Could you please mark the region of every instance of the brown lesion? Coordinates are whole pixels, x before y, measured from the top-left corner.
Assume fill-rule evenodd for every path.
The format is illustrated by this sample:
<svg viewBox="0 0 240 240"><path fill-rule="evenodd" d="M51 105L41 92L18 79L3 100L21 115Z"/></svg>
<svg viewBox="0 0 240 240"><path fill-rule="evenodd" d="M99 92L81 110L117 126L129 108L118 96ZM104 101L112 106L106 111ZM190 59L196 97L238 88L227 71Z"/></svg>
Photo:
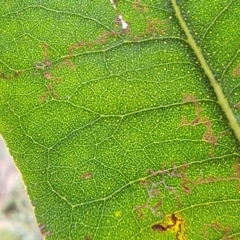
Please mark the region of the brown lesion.
<svg viewBox="0 0 240 240"><path fill-rule="evenodd" d="M135 0L133 1L133 5L132 5L134 10L138 12L144 13L149 11L147 10L149 10L147 5L140 2L142 1L139 0Z"/></svg>
<svg viewBox="0 0 240 240"><path fill-rule="evenodd" d="M84 47L92 46L91 42L87 42L83 40L80 41L74 44L69 46L68 48L68 52L70 56L74 54L74 51Z"/></svg>
<svg viewBox="0 0 240 240"><path fill-rule="evenodd" d="M183 101L184 103L188 103L189 102L193 104L195 108L195 114L196 118L189 122L187 122L186 118L187 117L183 115L182 117L182 121L180 126L195 126L199 124L203 124L209 121L207 116L201 116L200 114L202 110L199 106L199 103L193 94L183 94Z"/></svg>
<svg viewBox="0 0 240 240"><path fill-rule="evenodd" d="M146 24L145 27L145 31L142 32L137 34L133 34L130 30L127 35L127 37L128 35L133 42L137 41L142 38L149 36L153 38L155 38L159 35L166 35L169 29L168 25L169 19L159 20L161 19L155 18L153 19L148 16L147 16L145 20Z"/></svg>
<svg viewBox="0 0 240 240"><path fill-rule="evenodd" d="M149 183L149 180L145 182L140 182L140 184L144 186L146 188L148 195L148 197L144 205L138 206L135 207L135 210L138 216L138 219L141 219L144 215L143 211L146 209L149 209L153 214L157 216L161 216L162 214L160 210L160 208L162 205L162 195L160 189L156 188L161 184L161 182L155 183L153 182ZM149 186L150 184L150 188Z"/></svg>
<svg viewBox="0 0 240 240"><path fill-rule="evenodd" d="M46 229L46 225L45 224L41 224L38 226L41 233L44 238L45 238L45 237L50 235L50 231Z"/></svg>
<svg viewBox="0 0 240 240"><path fill-rule="evenodd" d="M177 187L173 186L169 186L167 183L167 177L180 179L180 182L183 193L190 194L195 187L204 184L221 182L236 181L237 183L237 190L240 191L240 165L238 157L233 167L234 172L228 176L224 177L220 176L210 176L204 177L202 171L200 171L199 175L194 179L188 176L187 171L190 171L189 168L190 167L188 163L178 166L174 163L172 169L168 170L164 167L160 170L153 171L148 169L149 177L144 178L140 179L140 185L146 188L147 194L147 198L146 203L142 205L135 208L139 219L141 219L144 215L143 211L146 209L150 210L156 216L161 216L162 213L161 210L162 205L164 204L161 189L162 188L166 189L169 192L171 192L177 201L177 206L181 206L182 202L180 196L177 191Z"/></svg>
<svg viewBox="0 0 240 240"><path fill-rule="evenodd" d="M231 231L231 227L228 225L221 224L218 220L216 220L213 222L208 224L204 224L203 231L202 229L203 236L207 239L209 239L209 229L212 229L219 234L220 232L223 235L221 239L224 240L233 240L233 239L230 235Z"/></svg>
<svg viewBox="0 0 240 240"><path fill-rule="evenodd" d="M236 103L233 107L235 109L240 110L240 102Z"/></svg>
<svg viewBox="0 0 240 240"><path fill-rule="evenodd" d="M141 3L141 0L134 0L133 3L133 9L138 12L140 13L144 13L145 17L146 26L145 27L145 31L136 35L131 35L131 38L135 40L139 39L141 37L145 37L143 36L150 35L151 37L155 37L158 35L165 35L169 29L168 25L169 21L169 19L159 20L161 19L156 18L152 18L146 14L145 13L149 11L148 5Z"/></svg>
<svg viewBox="0 0 240 240"><path fill-rule="evenodd" d="M87 48L93 50L96 46L100 45L105 44L109 41L109 39L113 37L117 37L128 32L129 29L125 30L124 31L121 27L122 23L120 18L118 17L122 14L118 13L118 15L113 21L114 27L112 31L104 31L98 36L96 40L90 41L82 40L73 44L68 47L68 53L70 57L73 56L74 56L74 51L81 49Z"/></svg>
<svg viewBox="0 0 240 240"><path fill-rule="evenodd" d="M210 156L213 157L214 157L213 152L214 154L214 149L217 144L219 139L227 133L224 131L222 131L217 137L214 133L213 129L211 127L211 122L209 121L205 122L204 125L205 125L207 129L205 133L203 135L202 140L210 144L211 145Z"/></svg>
<svg viewBox="0 0 240 240"><path fill-rule="evenodd" d="M71 59L68 55L67 57L65 57L63 61L58 65L56 69L59 69L65 66L69 67L71 69L69 70L76 71L76 68Z"/></svg>
<svg viewBox="0 0 240 240"><path fill-rule="evenodd" d="M128 26L124 29L122 28L123 14L120 13L118 9L114 9L116 10L116 16L113 20L113 27L112 31L104 31L98 36L96 40L91 41L87 41L83 39L73 44L68 47L68 53L70 57L74 56L74 52L77 50L86 48L90 49L94 49L96 46L104 44L108 42L110 38L122 37L124 35L130 38L133 42L138 40L143 37L149 36L155 37L160 34L161 35L165 35L168 30L168 25L169 19L161 20L156 18L152 19L144 14L146 23L144 31L136 34L133 33L130 28L131 24L124 19L124 21ZM142 4L140 0L134 0L132 4L133 8L138 12L145 13L149 10L146 4ZM113 0L113 5L117 7L117 2Z"/></svg>
<svg viewBox="0 0 240 240"><path fill-rule="evenodd" d="M46 71L43 74L44 77L47 82L47 86L46 84L47 91L42 94L40 100L40 102L44 102L45 101L50 97L56 99L60 97L57 93L55 89L56 85L60 82L62 81L62 79L61 77L57 77L53 76L52 75L50 72Z"/></svg>
<svg viewBox="0 0 240 240"><path fill-rule="evenodd" d="M150 19L148 16L146 19L146 34L150 34L152 37L156 37L157 34L161 34L162 35L166 34L168 29L167 24L169 20L161 20L156 18L154 19Z"/></svg>
<svg viewBox="0 0 240 240"><path fill-rule="evenodd" d="M146 187L145 188L147 192L147 199L145 203L143 205L135 207L135 210L138 216L138 219L141 219L144 215L143 211L146 209L151 211L153 215L158 216L162 216L163 212L162 214L161 208L163 204L163 197L162 190L160 189L165 189L169 192L172 193L177 202L177 206L181 206L182 202L175 186L172 186L168 185L167 181L167 177L183 178L182 177L182 172L185 167L185 165L182 166L178 168L175 164L173 164L173 168L170 170L165 169L164 165L161 170L152 171L154 170L146 170L149 175L149 177L148 178L140 179L140 185L144 187Z"/></svg>
<svg viewBox="0 0 240 240"><path fill-rule="evenodd" d="M143 206L137 206L136 205L135 210L137 214L137 219L139 220L143 218L144 217L144 213L143 210L148 207L145 205L141 205Z"/></svg>
<svg viewBox="0 0 240 240"><path fill-rule="evenodd" d="M93 178L93 173L91 172L86 172L82 174L81 177L82 180L85 180Z"/></svg>
<svg viewBox="0 0 240 240"><path fill-rule="evenodd" d="M85 237L84 235L84 240L93 240L93 238L88 235L86 235Z"/></svg>
<svg viewBox="0 0 240 240"><path fill-rule="evenodd" d="M236 162L233 166L233 168L234 172L228 176L224 177L218 176L209 176L204 178L201 174L195 179L189 178L186 173L187 168L183 169L182 173L181 174L181 179L182 183L181 184L183 191L183 192L187 193L187 194L192 192L193 188L203 184L214 183L220 182L237 181L237 191L239 191L240 193L240 166L238 158L237 157Z"/></svg>
<svg viewBox="0 0 240 240"><path fill-rule="evenodd" d="M44 102L45 101L50 97L52 96L55 100L56 99L60 97L56 92L55 90L55 86L52 84L47 84L47 91L42 94L39 100L40 102Z"/></svg>
<svg viewBox="0 0 240 240"><path fill-rule="evenodd" d="M51 68L52 64L50 61L46 61L48 62L38 62L34 63L34 75L37 75L41 73L45 73L43 72Z"/></svg>
<svg viewBox="0 0 240 240"><path fill-rule="evenodd" d="M184 103L188 103L189 102L193 104L195 109L195 117L193 120L189 121L187 121L186 116L182 115L181 124L180 122L180 127L187 126L196 126L201 124L205 126L206 128L206 130L203 135L202 138L203 141L208 143L211 145L211 149L209 153L210 157L214 157L214 149L217 144L219 139L227 133L225 131L221 132L218 136L216 136L212 128L212 124L208 117L209 116L202 116L201 114L202 110L199 106L199 103L193 94L184 94L183 97L183 101Z"/></svg>
<svg viewBox="0 0 240 240"><path fill-rule="evenodd" d="M236 162L233 166L234 170L234 174L232 175L236 176L237 180L236 178L237 182L237 191L240 192L240 168L239 157L238 159L237 157Z"/></svg>
<svg viewBox="0 0 240 240"><path fill-rule="evenodd" d="M156 231L161 232L171 231L176 233L176 240L186 240L186 228L185 221L182 216L178 213L173 213L175 214L168 215L159 223L155 224L151 226L152 230Z"/></svg>
<svg viewBox="0 0 240 240"><path fill-rule="evenodd" d="M24 70L18 70L20 71L15 71L11 74L3 73L5 72L0 73L0 78L6 80L10 80L16 78L18 78L20 75L24 73Z"/></svg>
<svg viewBox="0 0 240 240"><path fill-rule="evenodd" d="M49 58L49 44L45 43L42 43L41 45L42 51L43 59L44 60L40 61L34 63L34 74L36 75L41 73L45 73L44 72L49 70L52 66L52 63Z"/></svg>
<svg viewBox="0 0 240 240"><path fill-rule="evenodd" d="M139 220L144 217L146 211L150 209L154 216L159 217L163 215L162 207L164 203L164 199L161 192L161 188L165 189L170 192L174 193L175 197L181 205L181 200L176 190L178 187L167 186L167 177L176 178L180 179L183 192L188 194L196 187L203 184L215 183L220 182L237 181L238 185L238 191L240 191L240 167L239 160L237 157L236 162L233 166L234 172L228 176L224 177L220 176L209 176L204 178L202 172L194 179L190 178L187 174L187 170L189 170L189 164L184 164L180 166L173 165L172 169L166 169L164 165L162 169L154 171L152 170L148 170L149 176L144 178L140 179L140 185L146 188L147 194L147 199L144 205L134 207L136 212ZM160 222L152 225L151 228L154 231L160 232L173 231L176 233L176 240L186 240L186 228L184 219L177 213L175 214L168 215ZM224 226L216 221L210 224L205 224L203 231L205 238L208 234L208 229L212 228L216 231L222 231L224 235L223 239L228 240L233 239L229 237L230 229L228 226ZM156 200L153 203L152 200Z"/></svg>
<svg viewBox="0 0 240 240"><path fill-rule="evenodd" d="M232 76L235 77L239 77L240 75L240 63L238 64L237 65L233 71Z"/></svg>
<svg viewBox="0 0 240 240"><path fill-rule="evenodd" d="M107 43L110 37L114 37L119 36L121 32L120 32L115 29L111 32L105 31L101 34L99 36L96 40L87 42L89 41L82 40L69 46L68 48L68 52L69 56L74 56L74 51L75 51L82 48L89 48L93 50L97 45L101 45ZM116 19L115 22L116 24Z"/></svg>
<svg viewBox="0 0 240 240"><path fill-rule="evenodd" d="M62 78L62 77L53 76L51 72L52 68L52 62L50 59L49 53L49 49L50 45L46 43L42 43L41 46L42 50L43 60L38 62L34 63L34 75L41 74L46 81L46 85L47 91L42 94L39 100L41 102L42 102L46 101L49 97L53 97L54 99L59 98L59 96L56 92L55 88L58 83L61 82Z"/></svg>
<svg viewBox="0 0 240 240"><path fill-rule="evenodd" d="M192 179L185 175L184 175L182 179L182 188L185 193L191 193L193 189L194 188L199 185L209 183L215 183L221 181L227 181L230 179L228 178L224 178L220 177L210 176L206 178L202 178L204 177L200 175L195 179Z"/></svg>

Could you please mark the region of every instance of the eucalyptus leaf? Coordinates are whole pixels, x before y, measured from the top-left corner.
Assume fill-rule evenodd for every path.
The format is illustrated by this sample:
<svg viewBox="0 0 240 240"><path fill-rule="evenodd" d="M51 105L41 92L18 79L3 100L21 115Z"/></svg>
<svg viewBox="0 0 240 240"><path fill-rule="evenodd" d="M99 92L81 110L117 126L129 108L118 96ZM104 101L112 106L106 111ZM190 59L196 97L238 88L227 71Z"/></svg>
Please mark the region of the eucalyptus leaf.
<svg viewBox="0 0 240 240"><path fill-rule="evenodd" d="M203 1L183 0L131 0L34 1L18 1L11 0L2 2L0 13L1 30L0 41L0 131L22 175L35 212L36 218L45 239L82 239L86 240L107 239L175 239L179 240L240 239L240 165L239 161L240 119L240 1L228 0Z"/></svg>

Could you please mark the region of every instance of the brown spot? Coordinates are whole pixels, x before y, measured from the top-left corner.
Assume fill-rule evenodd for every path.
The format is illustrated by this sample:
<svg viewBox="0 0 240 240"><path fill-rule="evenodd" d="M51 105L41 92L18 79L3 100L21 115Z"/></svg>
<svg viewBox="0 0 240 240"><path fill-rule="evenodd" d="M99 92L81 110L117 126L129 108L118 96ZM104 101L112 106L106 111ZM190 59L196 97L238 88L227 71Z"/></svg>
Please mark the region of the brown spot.
<svg viewBox="0 0 240 240"><path fill-rule="evenodd" d="M235 109L239 110L240 108L240 102L236 104L232 107Z"/></svg>
<svg viewBox="0 0 240 240"><path fill-rule="evenodd" d="M44 75L45 79L49 80L50 79L52 78L50 73L48 72L44 72Z"/></svg>
<svg viewBox="0 0 240 240"><path fill-rule="evenodd" d="M45 73L43 74L45 79L50 80L54 80L52 79L59 80L56 82L60 82L62 79L63 78L59 77L52 76L50 72L46 71L47 72L43 72Z"/></svg>
<svg viewBox="0 0 240 240"><path fill-rule="evenodd" d="M24 71L22 70L18 70L20 71L15 71L13 74L9 75L8 75L5 73L0 73L0 78L5 79L3 80L8 80L19 77L20 75L24 73Z"/></svg>
<svg viewBox="0 0 240 240"><path fill-rule="evenodd" d="M41 61L37 61L39 62L34 63L34 75L38 74L42 72L46 71L46 70L51 68L52 64L49 58L49 44L45 43L42 43L41 45L43 52L42 50L43 60Z"/></svg>
<svg viewBox="0 0 240 240"><path fill-rule="evenodd" d="M63 62L60 63L56 69L62 68L62 67L66 65L67 66L73 71L77 70L76 69L76 68L73 63L71 59L68 58L70 57L65 57L67 58L64 58Z"/></svg>
<svg viewBox="0 0 240 240"><path fill-rule="evenodd" d="M162 20L155 18L156 19L151 19L148 17L146 17L146 26L145 31L137 34L136 35L132 34L130 27L129 29L130 23L126 22L128 26L127 28L122 29L122 23L123 19L121 19L121 15L118 11L118 16L113 20L114 26L112 31L105 31L99 35L97 39L93 41L90 41L82 40L69 46L68 49L69 56L68 57L74 56L74 51L83 48L88 48L93 49L98 45L100 45L108 42L108 40L112 37L117 37L122 35L126 35L129 36L132 41L136 41L141 37L146 37L147 33L154 37L158 34L166 34L166 33L168 29L167 22L168 24L169 19ZM146 5L145 4L141 4L139 0L134 0L133 5L134 9L141 12L146 12L148 9Z"/></svg>
<svg viewBox="0 0 240 240"><path fill-rule="evenodd" d="M73 54L73 51L85 46L86 46L86 42L82 40L83 41L78 42L73 45L69 46L69 54Z"/></svg>
<svg viewBox="0 0 240 240"><path fill-rule="evenodd" d="M42 43L41 46L43 50L44 62L50 61L49 60L49 44L45 43Z"/></svg>
<svg viewBox="0 0 240 240"><path fill-rule="evenodd" d="M232 74L233 77L239 77L240 75L240 63L239 63L234 70Z"/></svg>
<svg viewBox="0 0 240 240"><path fill-rule="evenodd" d="M47 99L48 94L47 93L43 93L40 98L39 100L40 104L41 102L45 102Z"/></svg>
<svg viewBox="0 0 240 240"><path fill-rule="evenodd" d="M235 173L236 176L238 181L237 186L237 191L240 192L240 167L239 160L237 157L236 162L233 167L234 167Z"/></svg>
<svg viewBox="0 0 240 240"><path fill-rule="evenodd" d="M47 87L47 91L41 95L40 99L38 100L41 102L42 102L46 101L49 96L52 96L54 98L59 98L59 96L56 92L54 88L54 85L52 84L48 84Z"/></svg>
<svg viewBox="0 0 240 240"><path fill-rule="evenodd" d="M193 125L193 126L203 122L201 121L204 120L200 117L200 113L202 110L199 106L199 104L197 100L193 94L183 94L183 102L185 103L189 102L193 103L193 104L195 108L195 113L196 117L191 123L187 123L186 121L186 125Z"/></svg>
<svg viewBox="0 0 240 240"><path fill-rule="evenodd" d="M59 98L59 95L55 92L54 87L52 84L48 84L47 87L49 95L50 94L55 98Z"/></svg>
<svg viewBox="0 0 240 240"><path fill-rule="evenodd" d="M93 177L93 173L89 172L85 172L87 173L84 173L81 175L81 179L87 180L85 179L91 179Z"/></svg>
<svg viewBox="0 0 240 240"><path fill-rule="evenodd" d="M167 228L162 226L163 225L157 224L153 225L152 228L153 230L163 232L167 230Z"/></svg>
<svg viewBox="0 0 240 240"><path fill-rule="evenodd" d="M182 179L182 187L184 191L184 192L188 193L192 191L193 188L199 185L203 184L214 183L224 181L226 182L234 180L234 181L238 181L238 185L237 187L239 192L240 190L240 175L238 176L236 176L236 173L226 177L221 177L211 176L204 178L200 175L196 180L188 178L185 174L183 178ZM236 165L234 165L234 167L235 171L236 171L240 170L240 167ZM235 169L239 167L239 169Z"/></svg>
<svg viewBox="0 0 240 240"><path fill-rule="evenodd" d="M211 144L212 145L216 145L217 143L218 138L214 135L214 133L212 129L206 129L208 130L204 133L203 138L203 140Z"/></svg>
<svg viewBox="0 0 240 240"><path fill-rule="evenodd" d="M217 144L218 140L226 133L224 132L220 133L219 137L215 135L213 130L212 128L212 124L208 117L206 116L202 116L199 114L203 111L202 110L199 106L199 104L197 100L194 95L190 94L184 94L183 97L183 102L187 103L188 102L194 103L193 104L195 108L195 116L196 116L193 120L188 122L186 119L186 116L182 116L180 127L185 126L194 126L202 124L207 128L203 135L202 140L210 144L211 145L211 149L209 153L209 154L212 158L214 155L213 156L214 149Z"/></svg>
<svg viewBox="0 0 240 240"><path fill-rule="evenodd" d="M38 62L34 63L34 75L40 74L41 72L45 71L51 67L51 62L49 61L46 62L42 61L43 62Z"/></svg>
<svg viewBox="0 0 240 240"><path fill-rule="evenodd" d="M39 229L43 237L49 236L50 235L50 231L48 230L46 230L46 225L44 224L40 224L39 227Z"/></svg>
<svg viewBox="0 0 240 240"><path fill-rule="evenodd" d="M108 32L106 31L101 34L98 39L95 43L98 44L106 43L110 37L115 37L119 35L120 33L115 30L111 32Z"/></svg>
<svg viewBox="0 0 240 240"><path fill-rule="evenodd" d="M95 46L100 45L106 43L109 39L111 37L115 37L121 34L121 32L114 30L109 32L107 31L103 32L98 38L97 40L86 42L88 41L82 40L80 41L70 46L69 45L68 51L70 56L73 55L74 51L83 48L88 48L93 49ZM115 22L116 24L116 19Z"/></svg>
<svg viewBox="0 0 240 240"><path fill-rule="evenodd" d="M166 25L168 21L169 20L160 20L156 18L154 19L146 18L146 34L151 34L153 38L154 37L158 34L166 34L166 32L168 29L167 25Z"/></svg>
<svg viewBox="0 0 240 240"><path fill-rule="evenodd" d="M84 240L92 240L94 239L89 236L87 234L85 237L84 235Z"/></svg>
<svg viewBox="0 0 240 240"><path fill-rule="evenodd" d="M138 220L140 220L144 215L143 211L141 210L145 208L145 205L142 206L137 206L136 205L135 210L138 216Z"/></svg>
<svg viewBox="0 0 240 240"><path fill-rule="evenodd" d="M204 224L203 231L202 229L203 236L207 239L209 239L209 235L208 231L209 229L213 229L217 234L222 233L222 238L220 239L228 240L233 239L229 236L231 231L231 230L230 226L221 224L220 224L217 219L215 222L208 224Z"/></svg>
<svg viewBox="0 0 240 240"><path fill-rule="evenodd" d="M148 6L145 4L140 3L140 0L134 0L133 5L134 10L138 12L144 13L148 11Z"/></svg>

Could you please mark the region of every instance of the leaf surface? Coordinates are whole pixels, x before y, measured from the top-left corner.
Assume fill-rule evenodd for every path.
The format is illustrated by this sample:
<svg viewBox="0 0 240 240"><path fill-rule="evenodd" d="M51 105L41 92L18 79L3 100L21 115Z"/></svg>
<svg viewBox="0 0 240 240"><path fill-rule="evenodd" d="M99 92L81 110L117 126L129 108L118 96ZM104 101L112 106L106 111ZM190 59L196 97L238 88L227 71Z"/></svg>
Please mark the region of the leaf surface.
<svg viewBox="0 0 240 240"><path fill-rule="evenodd" d="M4 138L15 161L22 174L42 232L47 239L177 239L240 239L240 193L239 137L240 101L240 58L239 54L240 24L240 2L232 0L200 1L120 1L33 1L7 1L1 5L0 66L1 87L0 106L0 133Z"/></svg>

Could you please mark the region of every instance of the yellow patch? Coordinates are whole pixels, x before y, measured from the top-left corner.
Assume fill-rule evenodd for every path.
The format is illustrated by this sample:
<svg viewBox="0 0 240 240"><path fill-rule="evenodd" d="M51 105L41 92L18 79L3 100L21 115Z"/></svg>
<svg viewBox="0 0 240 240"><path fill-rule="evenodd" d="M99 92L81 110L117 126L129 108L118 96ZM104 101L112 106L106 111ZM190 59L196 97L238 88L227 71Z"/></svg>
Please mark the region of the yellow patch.
<svg viewBox="0 0 240 240"><path fill-rule="evenodd" d="M186 230L185 221L182 216L178 213L175 213L177 214L166 215L164 219L159 223L155 224L152 226L152 230L161 232L165 232L170 231L175 233L176 235L176 239L179 240L186 240Z"/></svg>
<svg viewBox="0 0 240 240"><path fill-rule="evenodd" d="M120 217L121 215L121 211L117 211L113 214L115 214L115 217Z"/></svg>

